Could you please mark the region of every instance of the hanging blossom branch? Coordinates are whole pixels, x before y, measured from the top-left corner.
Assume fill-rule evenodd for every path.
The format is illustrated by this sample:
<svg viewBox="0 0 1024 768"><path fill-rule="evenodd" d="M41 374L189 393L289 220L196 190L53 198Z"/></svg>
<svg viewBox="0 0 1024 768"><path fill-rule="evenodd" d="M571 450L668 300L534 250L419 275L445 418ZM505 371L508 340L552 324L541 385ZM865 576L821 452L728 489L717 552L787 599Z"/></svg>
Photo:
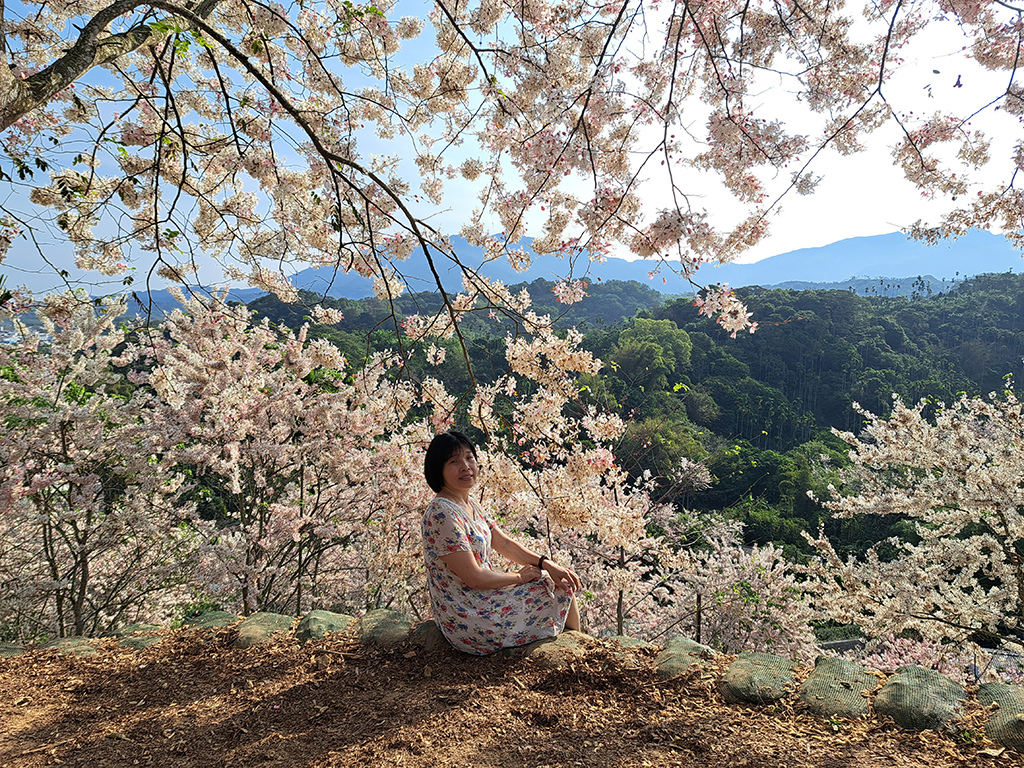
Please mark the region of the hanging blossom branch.
<svg viewBox="0 0 1024 768"><path fill-rule="evenodd" d="M30 112L45 105L56 95L93 69L113 62L136 50L160 42L168 37L169 32L160 30L154 23L144 23L136 25L126 32L102 36L113 21L140 7L162 7L176 15L188 14L197 19L207 19L223 0L202 0L191 10L171 3L159 5L138 0L118 0L95 14L81 30L72 47L59 59L44 69L19 81L9 70L0 67L0 91L5 95L0 102L0 131L8 128Z"/></svg>
<svg viewBox="0 0 1024 768"><path fill-rule="evenodd" d="M905 133L894 150L897 163L925 195L956 197L958 208L937 224L915 228L922 236L956 235L971 226L1000 225L1019 241L1024 201L1012 184L1024 153L1014 149L1007 161L1009 183L988 190L965 173L990 161L984 136L966 133L962 114L913 118L890 99L894 57L935 21L925 8L891 1L872 8L856 35L835 3L814 0L793 4L740 0L708 5L681 0L655 11L635 0L600 6L557 0L509 6L496 0L435 6L426 18L395 18L394 2L365 6L310 2L287 7L245 0L188 3L116 1L86 18L72 5L4 21L10 68L0 67L0 112L5 150L21 179L5 172L0 180L23 185L57 237L73 245L79 268L113 276L152 253L168 280L191 272L188 253L202 252L224 263L227 275L294 298L286 273L294 266L329 266L371 277L379 297L394 298L405 288L401 263L416 251L430 263L437 286L449 263L477 282L474 266L451 246L453 234L523 270L533 257L521 240L533 236L532 252L566 257L570 270L626 248L691 278L701 264L727 262L765 237L783 196L814 191L813 164L825 147L859 152L861 136L895 120ZM942 4L967 38L964 57L1011 76L1004 97L982 101L1001 118L1021 115L1016 72L1021 35L1019 18L1006 4ZM689 189L673 166L701 169L723 185L745 208L734 222L694 204L707 185ZM782 81L819 124L798 131L783 112L755 95ZM437 212L467 189L479 202L454 227L441 225ZM398 53L429 26L436 37L418 63ZM731 328L748 328L751 320L709 288L710 305L728 305ZM925 152L951 143L960 150L957 159L939 161ZM462 312L454 297L444 296L450 321Z"/></svg>

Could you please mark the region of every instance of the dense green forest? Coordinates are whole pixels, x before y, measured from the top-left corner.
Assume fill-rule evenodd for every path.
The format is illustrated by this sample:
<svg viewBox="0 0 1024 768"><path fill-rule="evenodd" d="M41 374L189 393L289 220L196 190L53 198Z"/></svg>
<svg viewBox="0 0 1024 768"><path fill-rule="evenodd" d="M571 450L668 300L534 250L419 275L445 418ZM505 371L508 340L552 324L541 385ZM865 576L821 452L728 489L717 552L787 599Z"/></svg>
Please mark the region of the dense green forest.
<svg viewBox="0 0 1024 768"><path fill-rule="evenodd" d="M830 430L857 431L862 420L853 403L877 414L887 414L894 392L909 401L928 400L935 407L962 392L981 394L1005 388L1009 377L1020 372L1024 350L1024 275L1003 274L977 276L942 294L915 293L911 296L857 295L854 291L745 288L737 291L759 322L758 331L735 338L698 314L690 299L666 297L637 282L592 284L584 301L567 307L554 302L550 282L539 280L527 285L538 312L552 314L563 327L577 326L584 334L584 344L606 363L599 375L583 378L582 399L601 403L625 417L630 425L616 452L621 464L637 476L648 470L658 479L668 501L693 510L725 510L744 523L748 543L778 542L795 558L806 550L800 532L821 526L848 551L859 551L887 536L902 533L900 520L836 523L808 495L808 490L822 495L829 482L840 484L846 449ZM398 299L394 310L379 300L327 300L324 304L343 310L346 320L335 326L311 326L311 335L329 338L355 363L371 351L399 346L403 316L436 312L442 303L437 295L420 294ZM463 327L476 380L484 380L503 369L504 359L494 357L493 324L469 322ZM288 305L266 296L248 305L260 316L294 328L306 320L306 304ZM454 341L447 341L451 354L434 374L443 377L454 391L472 386L463 356ZM696 492L675 481L681 459L704 462L714 479L710 488ZM426 361L413 357L408 376L426 375ZM514 321L508 318L505 328L514 334Z"/></svg>

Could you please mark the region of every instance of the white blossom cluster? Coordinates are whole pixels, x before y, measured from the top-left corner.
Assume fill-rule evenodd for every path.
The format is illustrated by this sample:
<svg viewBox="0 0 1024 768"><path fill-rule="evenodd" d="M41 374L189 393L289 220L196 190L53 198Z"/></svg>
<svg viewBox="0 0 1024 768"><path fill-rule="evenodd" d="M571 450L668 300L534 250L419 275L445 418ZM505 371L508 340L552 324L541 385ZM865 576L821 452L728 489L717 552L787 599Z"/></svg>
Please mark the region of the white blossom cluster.
<svg viewBox="0 0 1024 768"><path fill-rule="evenodd" d="M751 315L727 285L717 285L708 288L703 295L699 295L694 299L693 304L698 307L700 315L717 316L717 320L734 339L738 331L746 329L751 333L756 332L757 324L750 321Z"/></svg>
<svg viewBox="0 0 1024 768"><path fill-rule="evenodd" d="M836 517L847 518L859 515L906 516L913 526L915 540L896 542L896 557L881 557L876 546L862 559L842 559L822 534L812 540L822 557L809 571L818 577L819 603L838 621L860 625L868 636L879 637L911 629L936 642L966 642L979 634L1014 640L1024 605L1024 429L1021 401L1011 391L983 398L963 397L929 417L927 403L908 406L895 397L891 417L883 419L863 411L867 426L858 438L845 432L839 435L849 443L856 472L848 481L850 490L825 501Z"/></svg>

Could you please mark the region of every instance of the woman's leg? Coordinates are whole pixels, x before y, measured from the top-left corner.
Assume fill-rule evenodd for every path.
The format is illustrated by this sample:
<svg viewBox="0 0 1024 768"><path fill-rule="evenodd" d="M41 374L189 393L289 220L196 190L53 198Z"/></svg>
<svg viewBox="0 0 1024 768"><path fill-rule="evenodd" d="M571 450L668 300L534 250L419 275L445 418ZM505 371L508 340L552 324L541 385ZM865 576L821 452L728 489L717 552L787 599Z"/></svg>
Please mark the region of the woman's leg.
<svg viewBox="0 0 1024 768"><path fill-rule="evenodd" d="M571 602L568 614L566 619L565 626L566 630L571 630L580 631L581 627L581 622L579 610L576 598L577 597L573 596Z"/></svg>

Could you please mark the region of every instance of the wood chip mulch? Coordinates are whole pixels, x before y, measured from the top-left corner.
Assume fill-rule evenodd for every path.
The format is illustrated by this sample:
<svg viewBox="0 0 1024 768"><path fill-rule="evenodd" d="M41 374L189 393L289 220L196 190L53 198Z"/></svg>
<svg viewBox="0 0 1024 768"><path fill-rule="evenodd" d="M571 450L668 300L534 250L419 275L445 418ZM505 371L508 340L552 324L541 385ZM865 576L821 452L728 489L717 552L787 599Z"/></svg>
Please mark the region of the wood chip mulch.
<svg viewBox="0 0 1024 768"><path fill-rule="evenodd" d="M446 650L430 653L412 644L390 648L360 646L343 637L299 646L292 640L244 651L231 648L235 629L201 632L170 631L159 645L140 651L122 650L109 640L95 656L79 658L42 650L0 661L0 765L13 768L61 765L94 768L248 766L372 766L517 768L683 766L690 768L834 768L1024 766L1024 756L993 744L983 736L984 711L973 711L961 736L904 731L882 717L857 721L832 720L802 713L795 697L773 706L747 707L723 703L714 674L697 672L665 682L656 679L653 650L621 650L595 640L582 659L565 670L551 670L526 657L476 658Z"/></svg>

